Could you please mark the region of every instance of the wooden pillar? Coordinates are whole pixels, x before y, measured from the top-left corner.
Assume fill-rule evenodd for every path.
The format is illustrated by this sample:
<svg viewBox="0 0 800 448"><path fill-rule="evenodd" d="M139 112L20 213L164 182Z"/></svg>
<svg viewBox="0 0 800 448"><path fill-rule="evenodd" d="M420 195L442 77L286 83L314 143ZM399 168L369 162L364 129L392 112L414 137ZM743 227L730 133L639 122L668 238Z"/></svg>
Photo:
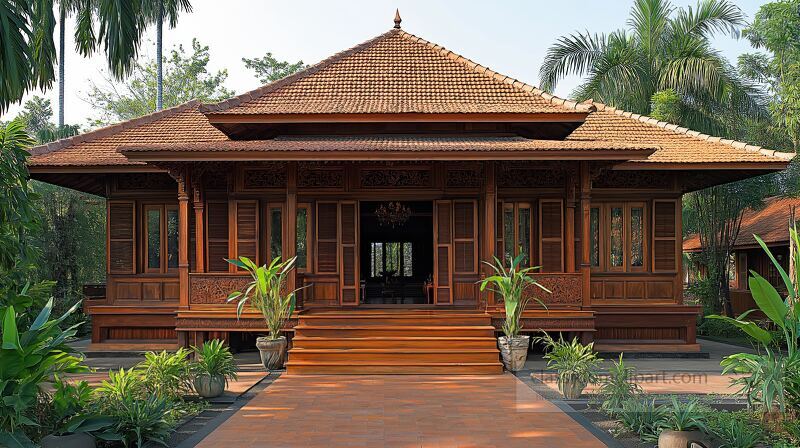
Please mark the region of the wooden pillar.
<svg viewBox="0 0 800 448"><path fill-rule="evenodd" d="M195 218L195 271L201 273L205 272L205 256L204 251L205 247L204 216L204 207L202 187L200 183L199 177L196 176L192 185L193 197L193 206Z"/></svg>
<svg viewBox="0 0 800 448"><path fill-rule="evenodd" d="M591 273L590 250L591 235L590 222L591 208L590 204L591 196L591 183L589 161L580 161L580 194L581 216L581 258L580 271L582 275L583 286L582 289L582 303L584 307L591 306Z"/></svg>
<svg viewBox="0 0 800 448"><path fill-rule="evenodd" d="M675 207L676 213L675 236L676 234L676 270L677 270L674 281L674 286L673 290L676 291L676 303L680 305L684 305L683 276L683 262L682 239L683 232L682 205L682 197L678 197ZM691 327L695 326L693 321Z"/></svg>
<svg viewBox="0 0 800 448"><path fill-rule="evenodd" d="M576 272L575 247L575 210L577 203L576 193L578 180L576 178L574 170L570 170L567 177L566 199L565 233L566 245L565 243L566 253L566 259L565 272Z"/></svg>
<svg viewBox="0 0 800 448"><path fill-rule="evenodd" d="M286 260L296 256L297 198L297 162L289 162L287 166L286 205L286 231L284 232L283 251ZM294 290L296 287L297 268L288 276L287 283L288 290Z"/></svg>
<svg viewBox="0 0 800 448"><path fill-rule="evenodd" d="M177 177L178 189L178 235L179 249L178 260L179 282L180 291L179 296L179 308L184 309L188 309L189 305L189 197L187 184L189 180L188 171L184 169Z"/></svg>
<svg viewBox="0 0 800 448"><path fill-rule="evenodd" d="M484 213L484 229L481 247L481 261L492 262L496 244L497 202L496 169L496 165L494 161L490 161L485 164L485 170L483 191ZM481 278L492 275L491 268L484 263L480 263ZM493 306L495 303L494 293L487 291L487 306Z"/></svg>

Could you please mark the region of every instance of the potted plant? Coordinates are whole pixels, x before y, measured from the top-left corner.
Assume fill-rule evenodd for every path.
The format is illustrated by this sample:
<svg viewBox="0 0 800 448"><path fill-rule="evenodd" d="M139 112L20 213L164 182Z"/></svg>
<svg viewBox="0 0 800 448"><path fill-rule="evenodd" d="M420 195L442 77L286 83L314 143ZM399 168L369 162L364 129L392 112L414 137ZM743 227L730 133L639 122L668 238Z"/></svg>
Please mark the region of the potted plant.
<svg viewBox="0 0 800 448"><path fill-rule="evenodd" d="M661 431L658 440L658 448L684 448L688 446L692 443L702 446L711 446L704 432L707 429L704 415L696 399L693 399L685 403L680 403L674 395L671 399L671 405L666 407L667 410L663 421L660 427Z"/></svg>
<svg viewBox="0 0 800 448"><path fill-rule="evenodd" d="M557 341L545 332L543 336L536 338L536 342L543 342L547 351L544 357L547 361L547 369L557 370L558 378L557 382L559 390L566 399L578 399L589 383L596 380L596 371L603 359L599 358L593 349L593 342L586 345L580 343L576 337L569 342L565 341L561 335Z"/></svg>
<svg viewBox="0 0 800 448"><path fill-rule="evenodd" d="M245 256L238 259L231 259L226 261L250 273L252 280L243 291L234 291L228 296L227 302L237 301L237 318L239 318L246 303L263 315L268 331L268 336L257 338L256 345L260 352L262 362L266 370L277 370L283 368L287 350L287 339L281 335L282 328L295 309L295 295L299 288L291 291L286 291L286 279L295 265L296 257L283 261L278 256L271 261L269 265L258 266Z"/></svg>
<svg viewBox="0 0 800 448"><path fill-rule="evenodd" d="M502 329L505 336L498 339L503 363L506 369L512 371L517 371L523 368L526 360L530 337L526 335L519 335L522 328L521 318L528 302L532 298L540 304L545 306L538 298L532 297L528 289L532 287L537 287L546 292L550 292L528 275L538 267L520 267L526 254L521 254L512 260L508 269L496 256L493 263L483 262L492 268L494 274L480 281L480 290L484 291L487 287L502 298L505 310L505 319Z"/></svg>
<svg viewBox="0 0 800 448"><path fill-rule="evenodd" d="M195 354L196 359L191 365L191 369L194 376L193 384L196 391L201 398L213 398L223 394L229 379L237 379L238 368L230 351L219 339L203 342L202 347L191 347Z"/></svg>
<svg viewBox="0 0 800 448"><path fill-rule="evenodd" d="M96 415L88 412L93 392L86 381L81 381L74 384L58 380L54 384L54 391L51 396L48 419L52 428L52 432L42 438L41 443L42 448L95 448L96 440L93 433L98 432L100 437L107 440L115 438L108 431L115 422L112 418Z"/></svg>

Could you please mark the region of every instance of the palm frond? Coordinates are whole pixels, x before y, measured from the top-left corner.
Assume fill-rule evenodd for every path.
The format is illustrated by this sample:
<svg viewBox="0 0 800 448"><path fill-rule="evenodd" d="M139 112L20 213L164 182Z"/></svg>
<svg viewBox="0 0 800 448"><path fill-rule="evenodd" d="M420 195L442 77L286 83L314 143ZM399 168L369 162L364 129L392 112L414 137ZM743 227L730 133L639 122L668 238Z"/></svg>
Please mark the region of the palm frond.
<svg viewBox="0 0 800 448"><path fill-rule="evenodd" d="M594 63L604 50L606 43L606 36L602 34L590 34L588 31L560 37L548 50L539 72L540 86L543 90L552 91L560 80L569 75L583 76L589 73Z"/></svg>
<svg viewBox="0 0 800 448"><path fill-rule="evenodd" d="M57 60L56 49L53 36L56 22L55 17L53 0L36 0L32 2L31 17L32 23L36 24L33 28L32 38L30 44L32 48L33 76L33 80L36 86L43 90L50 88L55 78L54 66L53 62Z"/></svg>
<svg viewBox="0 0 800 448"><path fill-rule="evenodd" d="M669 18L672 13L674 8L670 2L666 0L636 0L630 12L630 16L627 22L629 28L638 41L642 49L648 60L653 60L658 51L665 31L669 23Z"/></svg>
<svg viewBox="0 0 800 448"><path fill-rule="evenodd" d="M31 86L32 82L31 70L32 56L28 42L33 35L28 21L31 11L28 2L17 0L0 0L0 71L3 75L0 84L0 113L4 112L11 103L19 100Z"/></svg>
<svg viewBox="0 0 800 448"><path fill-rule="evenodd" d="M670 30L677 35L685 35L707 39L717 33L728 33L735 38L739 36L740 28L746 24L745 15L738 6L726 0L703 0L698 2L696 9L691 7L679 9L674 17L670 22Z"/></svg>
<svg viewBox="0 0 800 448"><path fill-rule="evenodd" d="M131 72L135 64L142 35L146 25L146 18L143 13L141 0L99 0L97 11L99 22L98 40L103 43L103 48L107 56L107 60L111 73L118 78L122 78Z"/></svg>

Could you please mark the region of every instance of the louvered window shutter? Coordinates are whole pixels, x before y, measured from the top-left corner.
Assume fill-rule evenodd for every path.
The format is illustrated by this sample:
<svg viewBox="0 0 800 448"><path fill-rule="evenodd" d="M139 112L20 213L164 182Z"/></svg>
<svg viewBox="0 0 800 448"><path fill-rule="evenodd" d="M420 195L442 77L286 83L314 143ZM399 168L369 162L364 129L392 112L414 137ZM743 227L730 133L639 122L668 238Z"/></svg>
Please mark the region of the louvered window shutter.
<svg viewBox="0 0 800 448"><path fill-rule="evenodd" d="M563 272L563 204L561 199L544 199L539 202L539 231L540 241L539 248L540 252L539 257L542 272Z"/></svg>
<svg viewBox="0 0 800 448"><path fill-rule="evenodd" d="M453 244L455 273L473 274L477 272L477 203L473 200L465 201L453 201L453 232L454 240Z"/></svg>
<svg viewBox="0 0 800 448"><path fill-rule="evenodd" d="M229 271L229 264L226 260L229 256L229 226L228 205L228 201L207 201L206 208L207 260L208 272L225 272Z"/></svg>
<svg viewBox="0 0 800 448"><path fill-rule="evenodd" d="M452 250L453 236L452 227L453 205L451 201L435 201L434 218L435 253L434 262L434 281L435 285L434 296L436 304L451 304L453 300L452 289Z"/></svg>
<svg viewBox="0 0 800 448"><path fill-rule="evenodd" d="M338 273L338 255L337 251L338 241L338 204L335 202L317 202L317 218L316 233L317 257L316 255L317 269L317 273Z"/></svg>
<svg viewBox="0 0 800 448"><path fill-rule="evenodd" d="M108 201L108 236L109 240L108 255L108 270L110 274L135 274L135 233L136 229L135 220L135 203L132 201Z"/></svg>
<svg viewBox="0 0 800 448"><path fill-rule="evenodd" d="M340 204L340 218L341 220L339 228L340 232L339 238L341 250L341 264L342 268L340 274L340 300L342 305L357 305L359 302L358 294L359 284L357 248L358 235L357 224L357 214L358 208L356 202L342 201Z"/></svg>
<svg viewBox="0 0 800 448"><path fill-rule="evenodd" d="M246 257L258 264L258 201L254 200L238 200L234 202L236 208L235 213L236 218L235 237L235 257Z"/></svg>
<svg viewBox="0 0 800 448"><path fill-rule="evenodd" d="M655 200L653 206L653 271L672 272L676 271L678 244L677 233L677 211L678 203L674 200Z"/></svg>

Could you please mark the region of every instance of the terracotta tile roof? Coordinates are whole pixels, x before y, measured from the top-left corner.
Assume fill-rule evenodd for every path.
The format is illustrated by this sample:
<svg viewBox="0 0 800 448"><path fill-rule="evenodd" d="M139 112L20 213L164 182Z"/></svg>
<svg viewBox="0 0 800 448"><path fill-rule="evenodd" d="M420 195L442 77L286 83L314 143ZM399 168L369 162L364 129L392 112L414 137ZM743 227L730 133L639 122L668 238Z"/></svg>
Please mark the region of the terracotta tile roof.
<svg viewBox="0 0 800 448"><path fill-rule="evenodd" d="M740 232L735 244L735 248L744 248L757 247L758 244L753 236L754 234L759 236L769 245L788 245L788 227L790 223L792 207L799 209L795 212L795 219L800 219L800 198L791 198L775 197L765 200L764 207L756 210L748 209L743 216ZM683 241L683 250L692 252L701 250L699 235L692 235Z"/></svg>
<svg viewBox="0 0 800 448"><path fill-rule="evenodd" d="M383 153L398 152L422 154L429 153L458 152L485 152L497 154L501 152L517 153L542 152L612 152L618 155L617 159L643 158L659 148L654 145L613 143L600 141L577 141L535 140L518 137L445 136L392 135L360 135L356 136L280 136L270 140L224 141L205 143L164 144L157 145L137 144L122 146L119 151L133 158L168 152L221 153L232 152L262 152L267 153L300 152L329 153L352 152Z"/></svg>
<svg viewBox="0 0 800 448"><path fill-rule="evenodd" d="M31 149L30 166L113 166L136 165L144 163L129 160L117 151L118 146L126 144L170 144L200 142L212 142L228 139L224 134L212 126L199 110L200 102L192 101L175 107L69 138Z"/></svg>
<svg viewBox="0 0 800 448"><path fill-rule="evenodd" d="M588 101L598 109L589 115L581 125L566 138L570 140L583 141L603 140L621 143L633 143L646 142L657 145L661 148L645 160L635 163L710 163L729 162L733 163L748 162L787 162L794 157L795 153L783 153L740 142L710 136L645 116L630 113L599 103Z"/></svg>
<svg viewBox="0 0 800 448"><path fill-rule="evenodd" d="M204 106L204 112L216 114L266 114L439 113L523 113L532 114L589 112L592 107L552 97L531 86L495 72L451 51L398 29L392 30L350 49L337 54L305 70L250 92L217 104Z"/></svg>

